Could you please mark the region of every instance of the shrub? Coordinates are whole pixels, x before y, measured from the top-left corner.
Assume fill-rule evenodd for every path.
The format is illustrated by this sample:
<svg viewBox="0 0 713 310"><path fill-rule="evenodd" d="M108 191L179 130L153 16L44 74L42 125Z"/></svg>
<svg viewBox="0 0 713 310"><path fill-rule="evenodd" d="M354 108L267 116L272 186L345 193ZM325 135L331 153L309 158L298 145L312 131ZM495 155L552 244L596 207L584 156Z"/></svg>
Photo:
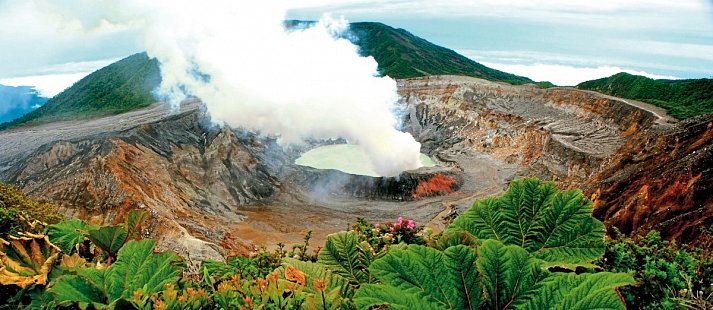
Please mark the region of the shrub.
<svg viewBox="0 0 713 310"><path fill-rule="evenodd" d="M48 203L39 203L29 198L25 195L17 188L9 184L0 182L0 238L4 238L10 235L16 235L20 232L38 233L42 231L45 225L57 223L63 220L63 216L60 214L55 205Z"/></svg>
<svg viewBox="0 0 713 310"><path fill-rule="evenodd" d="M255 256L228 258L227 262L205 262L198 275L184 276L185 263L173 253L155 253L153 240L141 240L140 225L146 215L139 212L131 213L124 224L113 226L92 226L76 220L50 226L47 230L51 237L37 236L1 249L13 268L5 268L8 276L0 292L5 307L52 308L57 307L127 309L348 309L368 309L388 307L394 309L551 309L623 309L624 305L617 293L619 287L635 284L633 278L625 273L595 272L591 263L604 253L602 224L591 218L591 203L577 191L560 192L550 183L528 179L515 181L502 196L476 201L471 209L456 219L437 242L425 242L414 222L400 218L395 222L374 226L361 219L351 230L331 234L316 257L308 253L310 233L306 234L304 243L286 251L283 245L270 253L265 248ZM25 256L15 254L26 248L25 252L42 253L26 264L15 263ZM84 247L97 249L94 256L81 255Z"/></svg>
<svg viewBox="0 0 713 310"><path fill-rule="evenodd" d="M378 223L372 224L362 218L358 218L356 224L351 227L351 230L355 232L359 240L367 242L372 247L375 252L379 252L389 245L395 245L400 243L411 244L425 244L425 240L421 233L424 229L423 226L416 226L416 223L410 219L405 219L399 216L395 222Z"/></svg>
<svg viewBox="0 0 713 310"><path fill-rule="evenodd" d="M617 288L635 283L632 277L624 273L594 272L591 262L601 257L604 252L604 228L602 223L591 217L591 203L578 191L558 191L552 182L542 182L536 179L513 180L507 191L499 197L491 197L476 201L470 209L458 217L444 232L448 242L440 242L439 249L418 245L392 249L372 262L367 272L380 284L363 283L355 295L355 302L361 308L434 309L625 309L616 291ZM573 269L589 271L581 274L573 273ZM456 244L461 239L465 244Z"/></svg>
<svg viewBox="0 0 713 310"><path fill-rule="evenodd" d="M637 241L628 238L624 238L617 233L612 241L608 242L604 256L597 264L605 270L615 272L625 272L631 274L638 284L634 286L623 288L621 292L629 307L637 309L676 309L683 308L692 298L710 296L713 279L713 261L709 252L701 249L682 246L675 243L663 240L658 232L652 231Z"/></svg>

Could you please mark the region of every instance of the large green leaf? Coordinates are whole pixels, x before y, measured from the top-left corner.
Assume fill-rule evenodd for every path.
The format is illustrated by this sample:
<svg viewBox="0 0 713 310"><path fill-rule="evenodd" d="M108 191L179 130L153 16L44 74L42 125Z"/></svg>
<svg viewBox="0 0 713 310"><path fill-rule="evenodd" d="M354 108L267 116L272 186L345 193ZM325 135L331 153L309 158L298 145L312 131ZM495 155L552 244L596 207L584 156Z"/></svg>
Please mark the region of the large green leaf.
<svg viewBox="0 0 713 310"><path fill-rule="evenodd" d="M507 246L497 240L486 240L478 249L477 269L482 275L482 284L487 296L487 303L490 309L501 309L516 308L527 300L534 293L535 284L541 281L547 276L547 272L542 269L542 262L538 259L531 257L523 248L513 245Z"/></svg>
<svg viewBox="0 0 713 310"><path fill-rule="evenodd" d="M394 286L369 284L364 284L358 290L355 297L355 303L359 309L371 309L376 306L387 305L388 309L405 310L424 310L443 309L442 305L429 298L416 294L410 293L406 293L399 288Z"/></svg>
<svg viewBox="0 0 713 310"><path fill-rule="evenodd" d="M553 273L533 289L537 294L532 294L531 299L520 309L527 309L580 310L589 309L626 309L625 305L615 290L616 288L629 285L635 285L633 278L627 274L617 273L599 272L601 273L587 273L578 275L573 273Z"/></svg>
<svg viewBox="0 0 713 310"><path fill-rule="evenodd" d="M493 239L507 244L520 246L536 257L545 260L550 266L557 265L565 267L590 266L592 261L602 256L604 251L604 225L599 221L591 217L592 208L591 202L582 195L580 191L573 190L561 192L557 190L553 182L543 182L533 178L513 181L508 190L501 197L491 197L476 201L471 208L458 217L446 230L445 235L466 232L471 234L480 240Z"/></svg>
<svg viewBox="0 0 713 310"><path fill-rule="evenodd" d="M476 266L477 254L473 249L463 246L455 246L449 248L444 252L447 258L446 262L446 266L452 276L451 280L454 285L456 294L458 295L457 300L461 300L464 309L477 309L482 300L483 294L480 284L478 285L479 280Z"/></svg>
<svg viewBox="0 0 713 310"><path fill-rule="evenodd" d="M107 295L105 285L106 282L104 277L107 270L90 268L85 268L78 271L77 275L69 274L61 277L54 281L48 290L49 293L53 295L57 305L76 305L85 310L90 305L94 308L100 309L107 308L111 302Z"/></svg>
<svg viewBox="0 0 713 310"><path fill-rule="evenodd" d="M378 255L373 253L366 243L360 243L355 232L351 231L346 231L333 234L328 236L325 246L320 251L318 257L318 262L322 264L335 273L349 280L350 283L355 286L364 283L372 283L374 279L369 272L368 268L371 263Z"/></svg>
<svg viewBox="0 0 713 310"><path fill-rule="evenodd" d="M64 253L71 254L81 242L85 240L85 235L89 229L96 229L97 227L88 225L86 222L78 219L73 219L56 224L50 225L46 228L46 232L51 242L59 247Z"/></svg>
<svg viewBox="0 0 713 310"><path fill-rule="evenodd" d="M627 274L600 273L578 274L570 273L556 273L547 271L545 262L516 245L506 245L496 240L485 240L477 250L461 245L450 247L443 251L412 244L405 250L390 250L388 254L372 263L370 270L382 284L363 284L353 297L360 309L383 306L395 309L610 309L623 309L624 305L614 288L635 283Z"/></svg>
<svg viewBox="0 0 713 310"><path fill-rule="evenodd" d="M53 310L57 308L55 302L54 297L50 294L42 287L36 286L35 288L30 290L26 295L29 299L29 303L23 304L18 308L22 309L34 309Z"/></svg>
<svg viewBox="0 0 713 310"><path fill-rule="evenodd" d="M19 237L9 236L9 240L0 239L0 285L16 285L23 288L29 285L36 284L43 285L47 283L47 278L60 254L60 249L50 243L46 236L40 235L27 234L27 237Z"/></svg>
<svg viewBox="0 0 713 310"><path fill-rule="evenodd" d="M355 301L360 308L367 308L371 306L385 305L397 309L477 309L482 299L482 295L475 266L476 250L461 245L448 248L445 252L419 245L409 245L406 250L392 249L383 257L374 261L369 269L383 285L363 285L355 295ZM396 297L392 295L398 293Z"/></svg>
<svg viewBox="0 0 713 310"><path fill-rule="evenodd" d="M124 225L116 225L114 226L104 226L89 230L87 236L88 239L92 241L92 243L105 252L111 257L115 257L126 241L128 234Z"/></svg>
<svg viewBox="0 0 713 310"><path fill-rule="evenodd" d="M126 227L128 237L132 239L141 239L141 229L143 228L143 224L150 216L148 212L141 210L131 210L125 220L125 229Z"/></svg>
<svg viewBox="0 0 713 310"><path fill-rule="evenodd" d="M99 308L111 305L123 298L129 299L133 293L140 290L144 294L150 295L162 291L166 284L176 283L185 265L179 257L172 253L153 253L155 243L154 239L141 241L129 241L118 253L118 259L112 265L105 269L87 268L80 269L76 275L64 275L57 279L49 289L50 293L54 295L58 305L71 305L75 304L81 307L92 305Z"/></svg>
<svg viewBox="0 0 713 310"><path fill-rule="evenodd" d="M180 275L182 270L185 266L181 258L174 254L169 252L159 253L153 253L153 249L155 244L155 240L145 240L141 241L131 241L121 248L117 261L108 268L106 272L106 278L110 281L107 285L107 290L111 299L117 299L122 296L128 298L134 292L145 287L147 294L152 294L163 290L165 285L171 283L175 283Z"/></svg>

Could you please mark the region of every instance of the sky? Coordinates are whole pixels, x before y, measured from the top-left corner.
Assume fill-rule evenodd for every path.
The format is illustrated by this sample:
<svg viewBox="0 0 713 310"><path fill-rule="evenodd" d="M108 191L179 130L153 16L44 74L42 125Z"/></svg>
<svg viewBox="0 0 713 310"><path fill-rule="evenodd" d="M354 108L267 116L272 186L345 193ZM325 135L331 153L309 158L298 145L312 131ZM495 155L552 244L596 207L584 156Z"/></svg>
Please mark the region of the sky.
<svg viewBox="0 0 713 310"><path fill-rule="evenodd" d="M529 77L537 81L547 80L559 85L573 85L586 80L608 76L622 71L658 78L713 78L713 1L685 0L610 0L588 1L553 0L338 0L291 0L287 19L319 19L325 12L352 21L376 21L407 30L434 43L453 49L464 55L493 68ZM0 84L16 86L23 85L35 86L44 96L53 96L87 74L116 60L144 50L140 24L114 25L106 23L87 31L72 23L62 22L61 12L49 10L45 0L0 0ZM91 0L78 1L91 6ZM82 7L72 8L81 12Z"/></svg>

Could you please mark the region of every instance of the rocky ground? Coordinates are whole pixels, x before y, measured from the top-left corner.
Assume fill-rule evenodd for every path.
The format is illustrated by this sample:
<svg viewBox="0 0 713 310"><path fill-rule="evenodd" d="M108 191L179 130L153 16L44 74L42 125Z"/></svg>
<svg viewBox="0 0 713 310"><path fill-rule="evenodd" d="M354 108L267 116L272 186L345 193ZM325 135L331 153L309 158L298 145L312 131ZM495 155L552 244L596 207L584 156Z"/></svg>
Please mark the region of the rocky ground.
<svg viewBox="0 0 713 310"><path fill-rule="evenodd" d="M629 233L655 228L672 238L691 239L699 228L711 224L711 150L713 126L709 116L674 125L661 109L570 88L539 89L533 86L513 86L471 78L446 76L399 81L399 90L403 98L404 128L424 144L422 149L447 169L455 169L463 182L459 190L447 195L407 201L388 199L395 195L346 195L305 185L303 169L291 163L305 147L282 148L274 140L235 129L214 127L198 102L190 102L175 112L161 105L125 114L88 121L55 123L0 132L0 180L16 183L32 197L57 202L68 216L81 217L96 223L118 223L130 209L143 208L152 212L152 224L146 233L160 239L161 246L172 249L194 261L219 257L227 251L248 252L260 243L299 242L305 230L314 230L314 244L319 244L328 233L344 229L358 217L384 222L402 215L439 230L454 212L462 211L477 198L499 193L515 177L530 175L562 181L562 186L582 188L596 203L595 215Z"/></svg>

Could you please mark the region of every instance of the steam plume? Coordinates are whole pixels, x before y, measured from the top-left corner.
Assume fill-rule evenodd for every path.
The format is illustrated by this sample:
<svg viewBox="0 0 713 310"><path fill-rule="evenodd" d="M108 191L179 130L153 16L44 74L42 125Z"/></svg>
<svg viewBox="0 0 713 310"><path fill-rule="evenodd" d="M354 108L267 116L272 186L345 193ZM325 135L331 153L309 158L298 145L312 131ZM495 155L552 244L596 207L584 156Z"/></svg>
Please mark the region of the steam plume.
<svg viewBox="0 0 713 310"><path fill-rule="evenodd" d="M368 155L375 171L386 176L396 175L402 171L419 167L420 144L410 135L396 130L397 120L392 111L397 100L396 83L390 78L377 76L377 64L372 57L360 57L356 46L336 35L348 29L348 23L342 19L333 19L327 16L310 28L285 31L283 25L288 1L255 1L248 4L240 1L151 1L76 1L80 4L87 4L93 12L75 20L85 29L127 25L144 27L146 52L160 61L163 81L159 92L176 104L187 96L196 96L204 102L215 121L276 136L281 144L298 143L307 138L329 139L344 138L350 142L361 145Z"/></svg>

